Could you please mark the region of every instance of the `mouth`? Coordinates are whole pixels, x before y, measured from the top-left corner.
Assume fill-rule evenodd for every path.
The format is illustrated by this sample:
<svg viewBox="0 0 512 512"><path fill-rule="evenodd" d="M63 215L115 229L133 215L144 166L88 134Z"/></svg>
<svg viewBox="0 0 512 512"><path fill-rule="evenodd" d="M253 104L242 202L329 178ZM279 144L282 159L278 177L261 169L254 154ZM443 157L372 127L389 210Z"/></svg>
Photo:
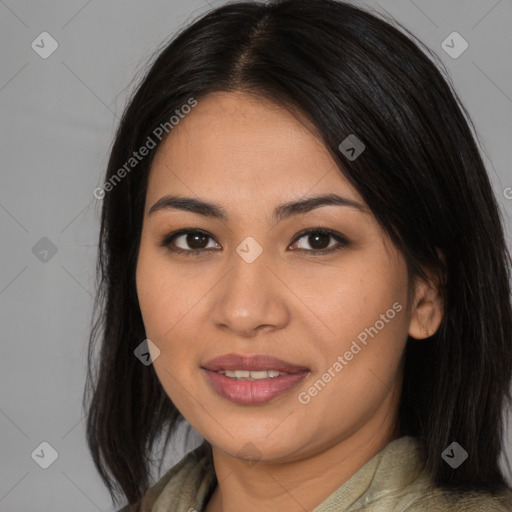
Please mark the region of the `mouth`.
<svg viewBox="0 0 512 512"><path fill-rule="evenodd" d="M285 375L291 375L290 373L282 372L275 370L252 370L254 371L246 370L220 370L216 372L227 377L232 378L238 380L244 380L251 381L265 379L270 378L274 378Z"/></svg>
<svg viewBox="0 0 512 512"><path fill-rule="evenodd" d="M210 360L200 367L210 371L219 372L233 371L244 372L242 371L257 372L261 371L270 372L276 372L290 374L306 371L310 369L303 366L296 365L269 355L260 355L246 356L235 354L226 354ZM239 377L248 377L249 375L242 375ZM259 378L257 375L252 378Z"/></svg>
<svg viewBox="0 0 512 512"><path fill-rule="evenodd" d="M223 398L235 403L247 405L265 403L284 393L299 384L310 372L308 368L290 363L268 355L242 356L235 354L229 354L212 359L200 367L206 375L209 383L215 392Z"/></svg>

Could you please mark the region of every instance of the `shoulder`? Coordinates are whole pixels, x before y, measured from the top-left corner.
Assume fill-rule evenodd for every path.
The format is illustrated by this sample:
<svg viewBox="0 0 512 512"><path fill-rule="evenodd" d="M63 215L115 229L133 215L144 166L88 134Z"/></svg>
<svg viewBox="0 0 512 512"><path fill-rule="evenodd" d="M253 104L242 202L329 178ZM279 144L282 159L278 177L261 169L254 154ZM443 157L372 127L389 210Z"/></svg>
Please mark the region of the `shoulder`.
<svg viewBox="0 0 512 512"><path fill-rule="evenodd" d="M439 489L430 489L405 508L401 509L404 512L423 512L427 510L430 512L444 511L457 512L512 512L512 491L505 491L500 494L493 494L481 492L451 493L447 491Z"/></svg>
<svg viewBox="0 0 512 512"><path fill-rule="evenodd" d="M145 494L138 502L129 504L115 512L151 512L155 503L167 487L171 484L175 487L179 487L187 482L187 480L195 480L202 481L211 459L211 452L207 443L203 442L200 446L187 454L175 465L166 472Z"/></svg>
<svg viewBox="0 0 512 512"><path fill-rule="evenodd" d="M424 452L419 439L407 437L408 443L403 442L403 450L399 453L400 469L395 468L395 472L405 471L399 479L400 485L395 486L394 491L385 496L393 506L394 512L439 512L443 511L458 512L512 512L512 489L504 489L500 492L494 493L474 490L465 492L452 490L435 486L429 476L425 471L424 462ZM406 453L409 457L403 457ZM399 448L398 443L394 443Z"/></svg>
<svg viewBox="0 0 512 512"><path fill-rule="evenodd" d="M512 512L512 490L505 489L498 493L490 493L482 491L456 491L434 485L429 475L425 472L424 457L424 451L421 443L418 439L410 437L403 437L388 445L389 449L382 451L386 456L383 460L382 469L385 474L380 476L378 492L372 497L375 504L375 511L380 510L379 505L385 505L395 512L503 512ZM393 445L395 450L389 450Z"/></svg>

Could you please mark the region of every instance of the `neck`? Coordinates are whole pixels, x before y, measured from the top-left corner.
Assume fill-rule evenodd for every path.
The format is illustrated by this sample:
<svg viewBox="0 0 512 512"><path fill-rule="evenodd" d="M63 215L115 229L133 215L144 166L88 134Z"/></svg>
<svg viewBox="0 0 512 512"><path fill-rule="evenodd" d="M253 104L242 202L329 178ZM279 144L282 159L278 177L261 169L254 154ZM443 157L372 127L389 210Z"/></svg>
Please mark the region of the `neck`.
<svg viewBox="0 0 512 512"><path fill-rule="evenodd" d="M384 403L374 417L361 428L342 439L330 440L323 446L317 446L311 451L297 459L286 462L259 461L253 465L229 455L212 444L212 452L218 484L204 512L229 512L240 510L247 512L258 512L266 508L270 510L286 510L290 512L302 512L314 509L351 477L367 462L393 440L398 437L394 427L396 418L389 415L390 403ZM396 396L391 392L386 400L396 401ZM392 405L390 410L397 410Z"/></svg>

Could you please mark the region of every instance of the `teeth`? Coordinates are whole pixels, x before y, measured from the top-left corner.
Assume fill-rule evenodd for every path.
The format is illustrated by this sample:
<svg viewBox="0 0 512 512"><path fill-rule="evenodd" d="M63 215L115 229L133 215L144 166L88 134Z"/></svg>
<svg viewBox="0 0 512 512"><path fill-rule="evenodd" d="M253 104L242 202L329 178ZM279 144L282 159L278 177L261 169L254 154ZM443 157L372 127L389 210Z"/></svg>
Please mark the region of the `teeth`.
<svg viewBox="0 0 512 512"><path fill-rule="evenodd" d="M228 377L232 378L248 380L257 380L262 379L273 378L277 377L281 375L289 375L285 372L281 372L273 370L252 371L244 370L234 370L236 371L228 370L221 370L217 373L220 373Z"/></svg>

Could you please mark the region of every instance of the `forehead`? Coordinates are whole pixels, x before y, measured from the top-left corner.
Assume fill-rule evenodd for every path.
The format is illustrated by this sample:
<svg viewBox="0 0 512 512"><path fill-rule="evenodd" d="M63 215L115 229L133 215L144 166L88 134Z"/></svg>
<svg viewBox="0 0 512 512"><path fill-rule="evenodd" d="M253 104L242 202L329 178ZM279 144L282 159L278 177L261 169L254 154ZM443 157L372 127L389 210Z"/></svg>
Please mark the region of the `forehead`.
<svg viewBox="0 0 512 512"><path fill-rule="evenodd" d="M148 203L156 201L165 193L208 196L226 202L274 204L285 199L294 199L306 195L336 192L354 201L363 202L356 190L350 185L339 169L321 140L316 136L308 123L298 118L285 108L267 100L243 93L216 92L204 97L173 129L156 154L150 173L148 185Z"/></svg>

